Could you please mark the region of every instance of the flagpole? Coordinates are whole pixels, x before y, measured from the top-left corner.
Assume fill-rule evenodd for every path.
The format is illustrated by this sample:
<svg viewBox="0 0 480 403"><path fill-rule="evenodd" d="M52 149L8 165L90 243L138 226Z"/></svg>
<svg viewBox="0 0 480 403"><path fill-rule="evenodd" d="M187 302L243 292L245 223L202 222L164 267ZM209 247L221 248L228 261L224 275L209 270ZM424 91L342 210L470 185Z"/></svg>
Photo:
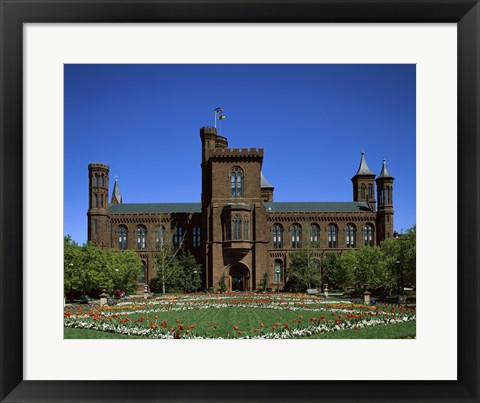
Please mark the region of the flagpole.
<svg viewBox="0 0 480 403"><path fill-rule="evenodd" d="M214 126L216 130L217 113L216 110L214 110Z"/></svg>

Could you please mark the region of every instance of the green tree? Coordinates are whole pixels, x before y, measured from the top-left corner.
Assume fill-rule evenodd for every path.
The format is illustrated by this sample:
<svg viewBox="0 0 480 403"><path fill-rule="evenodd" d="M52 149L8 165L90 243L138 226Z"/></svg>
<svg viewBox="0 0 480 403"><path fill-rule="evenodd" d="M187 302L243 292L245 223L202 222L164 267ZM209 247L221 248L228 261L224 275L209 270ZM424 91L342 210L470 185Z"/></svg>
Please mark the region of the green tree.
<svg viewBox="0 0 480 403"><path fill-rule="evenodd" d="M402 291L404 287L416 287L416 226L411 227L405 233L400 235L399 238L387 239L381 243L382 252L384 257L384 261L388 272L388 278L386 281L386 288L396 292Z"/></svg>
<svg viewBox="0 0 480 403"><path fill-rule="evenodd" d="M83 295L89 295L93 291L98 291L105 287L109 293L113 293L117 287L127 292L134 291L138 276L142 269L142 261L134 251L128 250L122 252L118 252L111 250L103 250L94 246L90 243L80 246L72 240L70 236L64 236L64 291L65 295L71 295L75 292L79 292Z"/></svg>
<svg viewBox="0 0 480 403"><path fill-rule="evenodd" d="M357 258L354 250L348 250L342 255L331 253L325 255L323 263L330 282L333 288L344 290L348 285L352 284L354 270L357 265Z"/></svg>
<svg viewBox="0 0 480 403"><path fill-rule="evenodd" d="M150 281L150 288L156 292L162 292L164 295L167 291L167 284L171 282L170 277L175 276L179 266L178 256L182 248L185 236L184 232L180 245L174 245L173 239L175 228L172 218L170 221L170 228L174 229L169 233L162 234L163 238L160 243L160 247L154 256L156 269L156 277Z"/></svg>
<svg viewBox="0 0 480 403"><path fill-rule="evenodd" d="M201 266L196 261L194 256L188 251L182 250L173 260L171 266L170 274L165 283L167 293L168 292L177 292L186 293L195 292L201 285Z"/></svg>
<svg viewBox="0 0 480 403"><path fill-rule="evenodd" d="M110 294L114 294L117 288L124 292L129 293L135 291L139 276L141 276L143 269L143 264L140 257L132 250L125 250L121 252L110 250L106 251L108 275L109 279L107 289Z"/></svg>
<svg viewBox="0 0 480 403"><path fill-rule="evenodd" d="M315 245L310 245L306 248L296 250L290 253L290 264L286 271L287 283L286 281L285 289L295 292L303 292L310 288L321 287L321 281L320 262L317 255Z"/></svg>
<svg viewBox="0 0 480 403"><path fill-rule="evenodd" d="M353 273L353 279L356 285L359 286L366 284L373 289L383 285L387 277L388 273L387 274L383 258L381 248L377 246L363 246L355 251L357 263Z"/></svg>

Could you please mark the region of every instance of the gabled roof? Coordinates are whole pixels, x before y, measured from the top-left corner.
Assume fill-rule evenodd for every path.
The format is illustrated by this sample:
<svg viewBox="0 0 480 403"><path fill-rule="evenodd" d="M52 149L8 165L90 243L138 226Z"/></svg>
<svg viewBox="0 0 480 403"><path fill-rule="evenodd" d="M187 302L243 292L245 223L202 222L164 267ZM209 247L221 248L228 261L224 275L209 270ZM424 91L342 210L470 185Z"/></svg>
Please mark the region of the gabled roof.
<svg viewBox="0 0 480 403"><path fill-rule="evenodd" d="M355 176L362 175L371 175L375 176L375 174L369 169L365 159L365 153L363 150L361 154L361 159L359 167L357 172L355 175Z"/></svg>
<svg viewBox="0 0 480 403"><path fill-rule="evenodd" d="M267 212L318 212L322 213L337 212L366 212L371 211L367 202L263 202Z"/></svg>
<svg viewBox="0 0 480 403"><path fill-rule="evenodd" d="M109 213L114 214L149 214L172 213L201 213L201 203L123 203L121 204L113 204L109 205Z"/></svg>
<svg viewBox="0 0 480 403"><path fill-rule="evenodd" d="M263 174L263 172L261 172L261 188L273 188L274 186L269 183L266 179Z"/></svg>

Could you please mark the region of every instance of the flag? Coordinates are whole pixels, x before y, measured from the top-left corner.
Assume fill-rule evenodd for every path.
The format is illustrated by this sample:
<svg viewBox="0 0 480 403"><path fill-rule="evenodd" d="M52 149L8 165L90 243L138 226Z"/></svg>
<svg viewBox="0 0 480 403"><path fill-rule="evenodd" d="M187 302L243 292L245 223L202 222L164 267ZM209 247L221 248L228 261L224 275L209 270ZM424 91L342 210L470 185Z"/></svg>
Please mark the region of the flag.
<svg viewBox="0 0 480 403"><path fill-rule="evenodd" d="M224 113L223 108L219 107L215 108L215 111L217 115L219 115Z"/></svg>
<svg viewBox="0 0 480 403"><path fill-rule="evenodd" d="M221 120L227 117L226 116L226 115L223 114L217 117L219 118L217 119Z"/></svg>

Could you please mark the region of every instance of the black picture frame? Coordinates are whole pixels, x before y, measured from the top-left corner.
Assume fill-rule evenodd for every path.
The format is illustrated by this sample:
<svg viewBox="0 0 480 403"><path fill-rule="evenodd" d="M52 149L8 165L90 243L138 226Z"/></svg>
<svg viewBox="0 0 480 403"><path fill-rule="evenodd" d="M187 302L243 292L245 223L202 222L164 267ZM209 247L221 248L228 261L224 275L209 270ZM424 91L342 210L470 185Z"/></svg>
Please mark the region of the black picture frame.
<svg viewBox="0 0 480 403"><path fill-rule="evenodd" d="M479 286L479 196L480 150L479 146L480 15L479 0L286 0L141 0L65 0L61 1L41 0L30 1L0 0L1 32L0 55L1 68L0 183L0 299L1 343L0 398L2 402L59 402L202 401L276 401L366 401L370 402L407 401L479 402L480 381ZM264 22L268 23L365 22L456 23L458 32L458 289L458 381L376 381L372 372L372 381L290 381L286 382L244 381L25 381L23 375L23 272L23 120L23 26L25 22L52 23L73 23L96 22L108 23L193 22Z"/></svg>

